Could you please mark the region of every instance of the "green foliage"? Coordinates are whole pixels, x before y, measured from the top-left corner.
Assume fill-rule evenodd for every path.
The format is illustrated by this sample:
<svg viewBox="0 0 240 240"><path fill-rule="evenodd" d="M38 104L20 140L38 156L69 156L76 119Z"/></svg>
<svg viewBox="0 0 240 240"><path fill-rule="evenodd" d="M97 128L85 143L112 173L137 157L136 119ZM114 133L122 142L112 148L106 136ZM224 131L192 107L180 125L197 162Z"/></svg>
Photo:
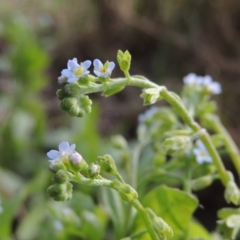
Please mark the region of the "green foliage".
<svg viewBox="0 0 240 240"><path fill-rule="evenodd" d="M168 188L167 186L161 186L154 189L147 194L143 199L143 205L152 209L157 215L162 217L173 230L174 235L171 239L177 239L186 238L188 235L188 228L192 218L192 215L198 204L197 199L190 195L184 192L177 189ZM141 239L147 239L145 235L145 237Z"/></svg>

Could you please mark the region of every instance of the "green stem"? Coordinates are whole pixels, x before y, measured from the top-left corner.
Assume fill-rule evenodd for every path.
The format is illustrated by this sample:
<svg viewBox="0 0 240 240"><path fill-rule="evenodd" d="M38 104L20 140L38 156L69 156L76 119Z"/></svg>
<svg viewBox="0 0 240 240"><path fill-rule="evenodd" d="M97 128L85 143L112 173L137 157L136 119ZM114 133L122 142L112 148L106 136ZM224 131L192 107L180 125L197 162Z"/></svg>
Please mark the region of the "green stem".
<svg viewBox="0 0 240 240"><path fill-rule="evenodd" d="M138 199L137 201L137 199L130 203L136 208L136 209L141 216L141 217L143 220L145 224L152 239L153 240L159 240L159 238L156 233L152 225L152 222L149 215L147 211L141 204Z"/></svg>
<svg viewBox="0 0 240 240"><path fill-rule="evenodd" d="M128 78L124 78L110 79L113 80L106 85L97 84L93 87L87 87L81 86L80 94L86 94L90 93L99 92L118 87L123 87L128 85L133 86L144 88L158 88L161 92L160 96L164 99L176 109L178 113L187 125L196 133L202 129L197 122L195 122L191 115L188 112L179 98L174 94L170 92L164 87L156 84L146 79L142 79L138 77L131 77L131 82ZM222 182L225 187L230 180L226 170L219 155L214 146L208 133L200 136L200 138L208 151L217 169L220 178Z"/></svg>
<svg viewBox="0 0 240 240"><path fill-rule="evenodd" d="M136 146L133 152L132 162L131 177L132 177L131 180L131 186L136 189L137 187L137 182L138 168L139 158L141 153L142 145L140 144Z"/></svg>
<svg viewBox="0 0 240 240"><path fill-rule="evenodd" d="M184 181L184 188L185 192L189 193L190 195L191 191L191 183L190 185L191 178L191 174L192 176L191 171L191 166L189 160L190 159L186 159L186 173Z"/></svg>
<svg viewBox="0 0 240 240"><path fill-rule="evenodd" d="M229 181L230 181L229 176L225 168L219 155L214 146L208 133L206 131L206 133L202 135L199 137L202 141L211 157L216 167L221 180L224 186L226 186ZM174 107L185 122L195 133L199 132L202 129L197 122L194 121L194 120L187 111L181 102L168 91L164 89L163 89L161 93L161 96Z"/></svg>
<svg viewBox="0 0 240 240"><path fill-rule="evenodd" d="M229 154L236 169L239 176L240 178L240 157L239 150L237 146L228 132L221 122L221 121L218 116L213 115L209 120L211 121L211 124L213 128L215 131L223 136L223 140L226 148Z"/></svg>
<svg viewBox="0 0 240 240"><path fill-rule="evenodd" d="M112 184L112 181L105 179L101 177L96 179L92 179L86 178L82 175L79 173L75 175L71 174L68 175L71 179L71 181L77 182L77 183L90 186L104 186L112 188L118 191L119 187ZM159 239L153 228L152 223L147 211L141 204L138 199L128 203L130 203L133 207L135 207L139 214L141 215L144 222L152 239L155 240L159 240Z"/></svg>

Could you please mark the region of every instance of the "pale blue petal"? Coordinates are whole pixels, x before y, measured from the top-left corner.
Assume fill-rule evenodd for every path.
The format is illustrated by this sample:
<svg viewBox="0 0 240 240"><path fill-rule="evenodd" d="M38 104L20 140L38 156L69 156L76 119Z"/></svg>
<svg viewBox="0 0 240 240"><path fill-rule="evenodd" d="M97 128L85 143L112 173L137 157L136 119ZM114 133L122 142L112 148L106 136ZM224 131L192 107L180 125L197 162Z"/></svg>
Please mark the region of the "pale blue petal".
<svg viewBox="0 0 240 240"><path fill-rule="evenodd" d="M95 59L93 63L95 69L99 69L98 70L103 67L103 66L102 62L98 59ZM96 75L97 75L97 74L96 73Z"/></svg>
<svg viewBox="0 0 240 240"><path fill-rule="evenodd" d="M199 149L205 150L206 152L206 149L204 145L201 140L197 140L196 143Z"/></svg>
<svg viewBox="0 0 240 240"><path fill-rule="evenodd" d="M114 62L110 62L109 64L108 71L111 73L115 67L115 63Z"/></svg>
<svg viewBox="0 0 240 240"><path fill-rule="evenodd" d="M197 75L194 73L189 73L188 75L183 78L184 83L187 84L191 84L196 83Z"/></svg>
<svg viewBox="0 0 240 240"><path fill-rule="evenodd" d="M193 153L194 153L196 157L200 155L201 152L202 151L197 148L195 148L194 150L193 148Z"/></svg>
<svg viewBox="0 0 240 240"><path fill-rule="evenodd" d="M61 73L62 75L63 76L64 76L68 78L69 78L73 75L72 71L71 71L68 69L64 69L64 71L63 69Z"/></svg>
<svg viewBox="0 0 240 240"><path fill-rule="evenodd" d="M80 65L77 63L77 59L75 57L73 60L69 60L67 64L67 66L69 70L72 70Z"/></svg>
<svg viewBox="0 0 240 240"><path fill-rule="evenodd" d="M59 157L60 154L59 151L53 150L49 151L47 154L48 158L52 159L53 160Z"/></svg>
<svg viewBox="0 0 240 240"><path fill-rule="evenodd" d="M196 80L196 83L199 85L203 84L204 80L203 82L203 77L199 76L198 76Z"/></svg>
<svg viewBox="0 0 240 240"><path fill-rule="evenodd" d="M213 94L220 94L222 91L221 84L217 82L213 82L213 84L212 82L210 86L209 86Z"/></svg>
<svg viewBox="0 0 240 240"><path fill-rule="evenodd" d="M206 86L209 86L207 85L211 84L212 80L212 77L208 75L207 75L203 77L202 80L202 84Z"/></svg>
<svg viewBox="0 0 240 240"><path fill-rule="evenodd" d="M204 159L202 157L198 156L197 156L196 160L199 164L203 164L204 163Z"/></svg>
<svg viewBox="0 0 240 240"><path fill-rule="evenodd" d="M59 150L60 152L64 152L68 150L69 146L69 143L64 141L60 143L59 146Z"/></svg>
<svg viewBox="0 0 240 240"><path fill-rule="evenodd" d="M69 155L73 153L75 149L76 145L74 144L73 144L68 148L67 152Z"/></svg>
<svg viewBox="0 0 240 240"><path fill-rule="evenodd" d="M205 162L210 162L208 163L212 162L212 158L210 156L206 156L208 157L205 157Z"/></svg>
<svg viewBox="0 0 240 240"><path fill-rule="evenodd" d="M95 75L99 77L102 77L103 74L99 71L98 70L94 70Z"/></svg>
<svg viewBox="0 0 240 240"><path fill-rule="evenodd" d="M73 76L69 78L68 81L70 83L77 82L79 78L80 77L78 77Z"/></svg>
<svg viewBox="0 0 240 240"><path fill-rule="evenodd" d="M86 70L91 66L91 61L89 60L84 61L82 64L81 62L82 67Z"/></svg>

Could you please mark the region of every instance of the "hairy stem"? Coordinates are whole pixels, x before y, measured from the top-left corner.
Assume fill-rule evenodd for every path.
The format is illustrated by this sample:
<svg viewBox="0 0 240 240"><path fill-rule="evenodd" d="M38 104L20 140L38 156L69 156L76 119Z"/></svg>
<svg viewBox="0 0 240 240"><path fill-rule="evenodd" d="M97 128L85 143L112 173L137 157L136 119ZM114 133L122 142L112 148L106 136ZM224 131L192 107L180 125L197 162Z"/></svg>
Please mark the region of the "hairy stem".
<svg viewBox="0 0 240 240"><path fill-rule="evenodd" d="M212 115L210 119L211 123L212 126L215 131L223 136L223 140L226 148L229 154L236 169L239 176L240 178L240 155L239 150L237 146L228 132L221 122L221 121L218 116Z"/></svg>
<svg viewBox="0 0 240 240"><path fill-rule="evenodd" d="M195 122L191 115L187 111L182 102L176 95L170 92L164 87L156 84L152 82L145 78L137 77L131 77L131 81L129 83L129 78L124 78L110 79L113 80L106 85L96 84L91 87L82 87L80 94L85 94L104 91L118 87L123 87L128 85L133 86L144 88L156 88L160 89L161 93L161 97L174 107L178 113L187 125L196 133L202 129L197 122ZM220 178L222 182L225 187L230 180L226 170L219 155L214 146L208 133L207 132L199 137L202 141L211 156L216 167Z"/></svg>

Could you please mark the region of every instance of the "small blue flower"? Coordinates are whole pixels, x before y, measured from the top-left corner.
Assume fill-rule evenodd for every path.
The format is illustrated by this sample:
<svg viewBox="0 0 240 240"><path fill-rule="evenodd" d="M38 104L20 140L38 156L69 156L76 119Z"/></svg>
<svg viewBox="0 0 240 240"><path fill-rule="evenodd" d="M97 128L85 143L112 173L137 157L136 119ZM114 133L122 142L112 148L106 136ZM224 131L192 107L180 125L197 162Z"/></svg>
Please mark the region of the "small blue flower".
<svg viewBox="0 0 240 240"><path fill-rule="evenodd" d="M216 82L213 81L211 77L212 76L205 75L207 76L202 77L201 82L202 85L208 89L211 93L216 94L220 94L222 92L221 85L220 83Z"/></svg>
<svg viewBox="0 0 240 240"><path fill-rule="evenodd" d="M188 75L183 78L184 83L187 85L194 84L198 84L199 82L198 76L194 73L189 73Z"/></svg>
<svg viewBox="0 0 240 240"><path fill-rule="evenodd" d="M211 163L212 161L212 159L204 145L201 140L197 140L196 144L197 146L198 147L193 149L193 153L195 154L197 162L200 164L203 164L204 162Z"/></svg>
<svg viewBox="0 0 240 240"><path fill-rule="evenodd" d="M105 78L109 76L112 72L115 66L115 63L113 62L109 62L107 61L103 66L103 64L99 59L95 59L93 63L94 67L94 74L95 72L96 76L100 77L104 77Z"/></svg>
<svg viewBox="0 0 240 240"><path fill-rule="evenodd" d="M77 58L73 58L73 59L68 61L67 67L69 68L62 70L61 75L67 78L68 78L68 82L71 83L78 81L81 77L89 73L88 69L91 65L91 61L89 60L87 60L83 62L79 65L77 61Z"/></svg>
<svg viewBox="0 0 240 240"><path fill-rule="evenodd" d="M197 76L196 74L192 73L189 74L183 78L184 83L187 85L197 85L201 87L205 87L207 90L213 94L220 94L222 92L221 85L220 83L213 81L212 77L208 75L201 77L203 76Z"/></svg>
<svg viewBox="0 0 240 240"><path fill-rule="evenodd" d="M52 150L47 153L48 158L51 159L48 161L57 160L62 160L66 158L67 157L68 157L74 152L75 148L75 144L72 144L70 147L68 142L61 142L59 145L59 151L55 150Z"/></svg>

